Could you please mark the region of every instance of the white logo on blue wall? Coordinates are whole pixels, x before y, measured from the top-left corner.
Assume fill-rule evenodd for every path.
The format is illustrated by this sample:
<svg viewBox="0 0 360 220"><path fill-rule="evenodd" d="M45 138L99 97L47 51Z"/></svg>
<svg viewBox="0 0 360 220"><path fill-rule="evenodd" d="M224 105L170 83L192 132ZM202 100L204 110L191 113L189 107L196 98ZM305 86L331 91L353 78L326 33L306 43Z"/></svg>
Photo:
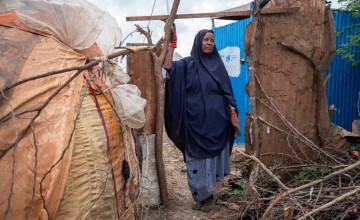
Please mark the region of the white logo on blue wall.
<svg viewBox="0 0 360 220"><path fill-rule="evenodd" d="M240 74L240 48L238 47L227 47L219 51L220 56L223 61L228 72L229 76L234 77L238 77Z"/></svg>

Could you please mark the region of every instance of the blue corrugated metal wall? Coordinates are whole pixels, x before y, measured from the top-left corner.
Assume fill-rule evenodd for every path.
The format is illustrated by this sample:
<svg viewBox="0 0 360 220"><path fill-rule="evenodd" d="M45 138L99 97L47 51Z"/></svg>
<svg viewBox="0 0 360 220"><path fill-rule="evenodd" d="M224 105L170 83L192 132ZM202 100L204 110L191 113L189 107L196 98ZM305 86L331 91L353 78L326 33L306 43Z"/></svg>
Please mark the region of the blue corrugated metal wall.
<svg viewBox="0 0 360 220"><path fill-rule="evenodd" d="M328 71L333 73L327 85L327 90L328 104L334 104L337 110L332 117L332 122L350 131L352 130L352 121L359 118L359 108L358 104L360 88L360 68L353 68L349 62L345 60L343 60L339 54L335 54L331 65L330 66ZM355 20L350 12L333 11L334 19L337 33L341 31L345 28L356 22L359 23L360 19ZM343 44L348 42L348 36L354 34L354 31L349 31L337 37L336 42L336 47L339 48ZM356 58L360 60L360 57Z"/></svg>
<svg viewBox="0 0 360 220"><path fill-rule="evenodd" d="M240 58L243 58L243 53L245 32L245 28L247 24L252 20L246 19L244 20L238 21L222 27L214 28L216 46L219 51L224 49L227 47L238 47L240 50ZM248 69L248 65L240 65L240 75L237 77L230 77L230 81L231 81L234 92L235 98L237 102L237 106L240 113L238 113L241 125L242 133L235 141L237 143L244 143L245 116L246 112L250 112L249 97L245 91L245 86L249 79ZM239 63L239 60L236 61Z"/></svg>
<svg viewBox="0 0 360 220"><path fill-rule="evenodd" d="M343 127L351 132L352 121L359 118L358 102L360 94L360 68L353 68L349 62L341 59L340 55L335 54L329 69L333 74L327 85L328 104L334 104L337 109L332 118L332 122ZM219 51L227 47L240 47L240 59L243 55L245 28L246 26L252 19L246 19L244 20L238 21L222 27L214 28L215 38L216 45ZM241 65L240 70L240 75L237 77L230 77L239 111L239 118L241 122L242 135L235 140L236 143L244 143L244 134L245 118L246 112L250 112L250 105L249 98L245 91L245 86L249 79L248 66L246 65ZM355 22L359 22L359 20L355 20L349 12L344 12L334 11L333 13L337 32L350 25ZM352 34L350 31L336 38L337 49L342 44L348 41L348 36Z"/></svg>

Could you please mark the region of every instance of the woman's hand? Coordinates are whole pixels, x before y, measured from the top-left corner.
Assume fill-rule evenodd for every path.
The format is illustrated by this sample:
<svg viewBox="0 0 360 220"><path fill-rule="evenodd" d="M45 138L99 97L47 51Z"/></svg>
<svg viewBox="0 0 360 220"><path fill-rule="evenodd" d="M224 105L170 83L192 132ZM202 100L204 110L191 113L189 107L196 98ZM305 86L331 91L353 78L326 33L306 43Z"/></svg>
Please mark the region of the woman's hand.
<svg viewBox="0 0 360 220"><path fill-rule="evenodd" d="M171 39L170 39L171 41L169 45L169 46L173 48L177 48L177 35L175 23L174 23L171 32L172 30L171 35Z"/></svg>
<svg viewBox="0 0 360 220"><path fill-rule="evenodd" d="M240 135L241 135L240 122L238 118L237 114L235 110L235 108L230 108L230 116L232 125L233 125L235 130L234 137L236 137Z"/></svg>

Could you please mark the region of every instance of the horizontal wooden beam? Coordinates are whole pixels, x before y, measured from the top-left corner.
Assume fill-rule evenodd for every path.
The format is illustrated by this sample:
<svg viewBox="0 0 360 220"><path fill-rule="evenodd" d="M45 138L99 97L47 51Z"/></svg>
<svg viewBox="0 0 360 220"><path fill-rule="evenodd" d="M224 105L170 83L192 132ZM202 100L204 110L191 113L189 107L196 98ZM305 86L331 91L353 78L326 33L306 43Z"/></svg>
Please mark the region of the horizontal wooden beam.
<svg viewBox="0 0 360 220"><path fill-rule="evenodd" d="M247 17L253 14L253 10L249 10L245 11L221 12L207 13L185 14L177 14L175 18L176 19L180 19L199 18L209 18L207 17L214 18L239 17ZM286 13L295 12L300 10L300 7L293 7L289 8L283 8L265 9L261 10L260 14L266 15L267 14L273 14ZM155 15L153 16L140 16L126 17L126 21L138 21L157 20L166 20L168 17L168 15Z"/></svg>

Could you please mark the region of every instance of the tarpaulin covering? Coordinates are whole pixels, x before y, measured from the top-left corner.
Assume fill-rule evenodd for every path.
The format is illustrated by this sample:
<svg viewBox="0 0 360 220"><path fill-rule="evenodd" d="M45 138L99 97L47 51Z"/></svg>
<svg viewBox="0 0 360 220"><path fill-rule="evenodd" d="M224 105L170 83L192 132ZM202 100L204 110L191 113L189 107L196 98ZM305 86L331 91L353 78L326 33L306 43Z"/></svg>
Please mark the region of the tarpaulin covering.
<svg viewBox="0 0 360 220"><path fill-rule="evenodd" d="M90 93L84 99L76 125L75 137L73 155L65 190L56 219L114 219L116 216L116 208L114 189L107 148L107 141L105 132L97 109ZM134 208L132 204L139 193L138 180L137 164L135 160L134 148L131 147L131 143L126 142L126 136L117 122L114 114L110 106L102 95L97 95L97 99L101 107L101 111L104 117L110 141L112 160L112 166L114 170L119 208L122 219L134 219ZM126 185L126 189L123 188L125 182L122 174L122 161L125 159L130 165L130 180ZM128 137L132 139L132 135ZM131 133L126 134L131 135Z"/></svg>
<svg viewBox="0 0 360 220"><path fill-rule="evenodd" d="M85 65L87 55L79 48L50 32L45 33L48 29L36 29L37 26L25 26L31 23L26 23L16 10L0 14L0 174L0 219L7 219L119 219L134 219L134 203L139 193L139 176L134 149L134 139L130 129L126 126L122 128L104 97L97 95L107 128L113 164L109 164L109 154L107 148L107 138L93 96L86 95L83 106L79 108L83 84L83 74L72 71L53 75L39 76L45 73ZM42 13L39 5L57 1L42 1L35 6L38 7L30 17L35 19L39 14L38 21L46 21L51 13ZM125 186L122 164L125 158L130 167L130 177ZM27 6L30 12L33 6L27 4L41 1L15 1L15 5L20 2L20 10ZM106 47L96 47L103 49L99 52L92 47L85 49L92 54L105 54ZM64 0L63 9L54 11L69 16L65 11L71 11L67 6L68 2ZM73 26L67 33L75 34L77 26ZM0 10L10 2L1 1ZM6 25L1 22L15 21L14 25ZM24 83L18 83L30 77L37 77ZM79 15L72 20L87 19ZM103 35L107 31L101 30L99 36ZM115 177L110 174L113 166ZM58 2L54 8L62 4ZM97 41L93 44L102 45ZM112 99L109 91L107 96ZM106 39L104 45L109 45ZM112 180L115 179L115 188Z"/></svg>
<svg viewBox="0 0 360 220"><path fill-rule="evenodd" d="M118 45L121 39L121 30L116 21L109 13L100 9L91 3L85 0L79 0L75 1L69 0L50 0L46 1L40 0L5 0L0 3L0 24L6 26L17 27L34 32L53 36L71 48L78 51L88 57L93 56L100 56L101 54L109 54L114 51L114 47Z"/></svg>
<svg viewBox="0 0 360 220"><path fill-rule="evenodd" d="M82 84L82 76L77 77L66 86L49 102L49 97L75 73L71 72L41 78L19 85L0 96L0 174L1 178L0 185L0 218L7 214L7 219L26 219L27 215L31 219L48 219L46 211L49 213L50 219L54 217L63 193L71 160L73 139L72 137L77 103ZM86 62L84 57L51 37L45 37L16 29L0 26L1 49L0 54L0 86L2 91L4 87L29 77L35 76L40 74L73 66L81 66ZM42 184L42 198L40 194L40 184ZM43 208L43 199L46 205L46 210ZM30 122L36 117L34 124ZM57 163L61 157L61 162Z"/></svg>

